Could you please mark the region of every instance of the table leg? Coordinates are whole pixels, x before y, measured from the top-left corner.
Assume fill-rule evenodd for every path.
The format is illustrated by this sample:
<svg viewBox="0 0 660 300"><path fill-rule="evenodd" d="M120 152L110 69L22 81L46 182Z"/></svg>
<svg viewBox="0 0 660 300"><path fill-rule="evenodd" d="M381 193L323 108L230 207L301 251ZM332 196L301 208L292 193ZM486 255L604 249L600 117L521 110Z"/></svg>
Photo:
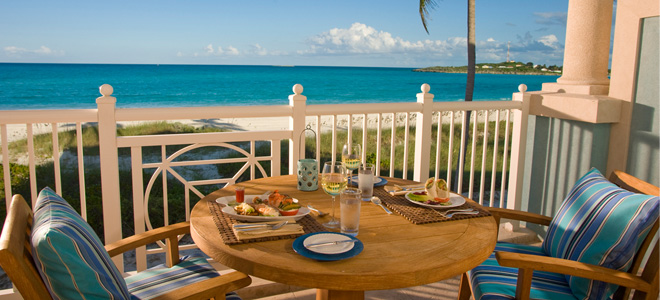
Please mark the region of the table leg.
<svg viewBox="0 0 660 300"><path fill-rule="evenodd" d="M365 299L364 295L364 291L347 291L333 290L317 289L316 300L331 300L335 299L350 300L363 300Z"/></svg>

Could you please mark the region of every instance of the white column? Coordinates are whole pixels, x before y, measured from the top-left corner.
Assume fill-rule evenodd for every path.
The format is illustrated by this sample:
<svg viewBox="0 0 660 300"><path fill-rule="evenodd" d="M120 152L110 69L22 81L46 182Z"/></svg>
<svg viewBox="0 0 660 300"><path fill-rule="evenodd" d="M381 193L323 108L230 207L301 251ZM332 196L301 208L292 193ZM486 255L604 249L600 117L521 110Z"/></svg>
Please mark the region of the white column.
<svg viewBox="0 0 660 300"><path fill-rule="evenodd" d="M613 0L570 0L568 8L563 73L561 77L557 79L557 83L571 85L609 85L608 70Z"/></svg>
<svg viewBox="0 0 660 300"><path fill-rule="evenodd" d="M415 135L415 143L414 176L413 180L421 182L427 179L429 175L430 161L431 139L433 104L434 95L430 93L430 86L426 83L421 86L422 93L417 93L417 103L422 104L422 111L417 113Z"/></svg>

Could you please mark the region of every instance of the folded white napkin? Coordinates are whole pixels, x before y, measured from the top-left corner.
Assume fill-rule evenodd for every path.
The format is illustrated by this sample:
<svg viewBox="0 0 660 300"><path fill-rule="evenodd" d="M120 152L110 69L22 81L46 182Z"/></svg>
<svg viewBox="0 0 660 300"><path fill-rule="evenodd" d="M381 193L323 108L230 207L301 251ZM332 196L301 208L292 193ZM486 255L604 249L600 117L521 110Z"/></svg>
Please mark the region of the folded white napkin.
<svg viewBox="0 0 660 300"><path fill-rule="evenodd" d="M235 225L243 225L248 224L252 225L263 224L276 224L280 222L251 223L246 223L236 224L232 225L232 229L238 240L252 239L264 237L278 236L296 234L305 234L302 225L294 223L296 221L289 221L289 223L276 230L273 230L268 227L264 227L247 230L240 230L240 226Z"/></svg>

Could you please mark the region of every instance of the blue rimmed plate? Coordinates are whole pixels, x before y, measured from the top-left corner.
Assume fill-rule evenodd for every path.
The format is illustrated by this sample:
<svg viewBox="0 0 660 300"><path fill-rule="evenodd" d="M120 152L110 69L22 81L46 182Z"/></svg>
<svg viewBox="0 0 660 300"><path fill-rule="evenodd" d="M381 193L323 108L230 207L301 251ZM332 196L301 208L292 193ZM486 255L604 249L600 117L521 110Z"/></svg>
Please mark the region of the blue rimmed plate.
<svg viewBox="0 0 660 300"><path fill-rule="evenodd" d="M374 187L377 187L386 185L388 182L385 178L381 177L375 177L374 183ZM350 184L354 186L358 186L358 176L352 176L350 179Z"/></svg>
<svg viewBox="0 0 660 300"><path fill-rule="evenodd" d="M317 233L312 233L301 236L295 239L293 243L293 248L295 252L305 257L316 260L323 261L333 261L345 259L353 257L361 253L364 247L363 243L356 238L345 234L333 232L315 232ZM342 239L346 237L356 240L356 241L350 249L345 252L334 254L324 254L312 251L308 249L303 245L306 239L310 238L314 239L316 235L339 235Z"/></svg>

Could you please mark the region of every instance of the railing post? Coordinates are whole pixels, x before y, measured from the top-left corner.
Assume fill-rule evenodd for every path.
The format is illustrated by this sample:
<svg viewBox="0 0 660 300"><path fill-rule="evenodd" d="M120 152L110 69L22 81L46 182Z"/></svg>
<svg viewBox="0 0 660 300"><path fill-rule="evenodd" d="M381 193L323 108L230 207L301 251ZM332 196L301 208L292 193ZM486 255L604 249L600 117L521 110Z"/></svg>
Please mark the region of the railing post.
<svg viewBox="0 0 660 300"><path fill-rule="evenodd" d="M512 133L511 154L510 170L507 200L507 209L521 210L523 181L524 179L524 169L528 121L529 113L529 101L530 95L525 93L527 89L527 85L521 84L519 88L520 93L513 93L512 101L522 101L522 106L520 110L514 110L514 121Z"/></svg>
<svg viewBox="0 0 660 300"><path fill-rule="evenodd" d="M431 139L432 127L433 100L434 95L430 93L430 86L426 83L421 86L422 93L417 93L417 102L423 106L421 112L417 113L415 135L414 178L415 181L421 182L427 179L429 175L430 165Z"/></svg>
<svg viewBox="0 0 660 300"><path fill-rule="evenodd" d="M306 96L302 95L303 87L301 84L295 84L293 87L294 94L289 95L289 101L292 108L292 113L289 122L289 129L292 130L292 136L289 142L289 174L297 174L297 162L300 158L304 158L304 141L302 144L299 140L300 135L305 128L306 114Z"/></svg>
<svg viewBox="0 0 660 300"><path fill-rule="evenodd" d="M116 98L111 96L113 92L113 88L108 84L103 84L100 88L100 92L103 96L96 99L98 109L97 114L99 137L99 149L101 180L103 218L105 241L106 244L122 239L121 222L121 215L119 177L118 154L117 146L115 108ZM121 255L112 258L121 273L123 271L123 260Z"/></svg>

